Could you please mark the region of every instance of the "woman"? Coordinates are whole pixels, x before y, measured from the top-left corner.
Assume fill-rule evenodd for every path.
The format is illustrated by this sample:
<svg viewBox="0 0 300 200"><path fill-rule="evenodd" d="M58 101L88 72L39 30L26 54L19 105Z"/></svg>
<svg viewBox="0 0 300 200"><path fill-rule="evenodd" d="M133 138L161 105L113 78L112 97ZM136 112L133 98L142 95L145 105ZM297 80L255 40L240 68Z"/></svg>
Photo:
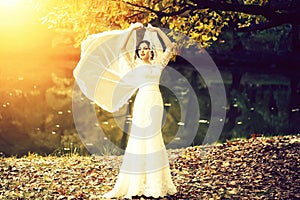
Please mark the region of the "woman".
<svg viewBox="0 0 300 200"><path fill-rule="evenodd" d="M114 187L110 192L103 194L105 198L121 197L126 198L131 198L134 196L162 197L176 193L176 188L172 182L171 177L166 149L163 140L161 130L162 118L164 109L161 94L159 88L159 81L161 73L172 55L172 51L173 45L168 37L158 28L150 26L146 28L144 38L137 46L134 51L135 41L135 31L144 27L141 23L136 23L131 25L128 29L103 32L89 36L81 45L81 58L73 73L76 81L82 92L90 99L103 109L110 112L114 112L121 108L138 89L134 104L132 123L130 133L121 168ZM163 51L158 34L166 46L166 51Z"/></svg>
<svg viewBox="0 0 300 200"><path fill-rule="evenodd" d="M162 39L167 49L159 55L159 49L155 49L151 48L151 43L147 40L143 40L138 44L135 52L137 59L132 61L129 53L126 52L126 48L129 38L133 31L143 28L143 24L135 23L130 26L130 32L126 38L122 47L122 51L129 66L136 70L136 75L143 80L139 86L139 90L135 99L133 110L132 126L123 161L116 183L113 189L104 195L105 198L120 197L130 198L133 196L144 196L157 198L176 193L176 189L172 181L169 166L167 155L161 132L161 126L164 108L159 86L159 80L161 72L166 65L172 54L173 45L165 33L158 28L150 26L145 30L159 35ZM158 41L158 38L148 38Z"/></svg>

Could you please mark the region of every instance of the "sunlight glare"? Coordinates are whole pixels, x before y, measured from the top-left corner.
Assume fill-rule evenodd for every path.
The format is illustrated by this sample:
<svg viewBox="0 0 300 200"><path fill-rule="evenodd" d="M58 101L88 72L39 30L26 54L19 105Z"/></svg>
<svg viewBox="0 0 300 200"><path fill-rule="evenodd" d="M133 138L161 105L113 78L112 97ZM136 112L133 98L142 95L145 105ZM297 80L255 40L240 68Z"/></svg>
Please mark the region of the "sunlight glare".
<svg viewBox="0 0 300 200"><path fill-rule="evenodd" d="M23 1L21 0L0 0L0 7L13 7L17 5L20 1Z"/></svg>

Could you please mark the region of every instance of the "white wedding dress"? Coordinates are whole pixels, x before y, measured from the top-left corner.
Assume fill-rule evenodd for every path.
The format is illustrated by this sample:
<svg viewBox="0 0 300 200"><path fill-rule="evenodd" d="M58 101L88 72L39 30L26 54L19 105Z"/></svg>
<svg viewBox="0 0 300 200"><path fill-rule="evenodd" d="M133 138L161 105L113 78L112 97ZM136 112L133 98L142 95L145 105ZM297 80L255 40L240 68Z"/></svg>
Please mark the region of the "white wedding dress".
<svg viewBox="0 0 300 200"><path fill-rule="evenodd" d="M140 68L139 77L147 81L139 89L134 102L133 112L132 125L122 165L114 187L112 190L104 195L105 198L118 197L124 197L129 198L133 196L139 195L151 196L156 198L174 194L176 193L176 189L171 179L168 158L162 136L161 129L162 120L164 108L162 99L158 84L160 75L163 68L162 66L153 64L154 65L145 65L137 66Z"/></svg>
<svg viewBox="0 0 300 200"><path fill-rule="evenodd" d="M172 181L171 176L168 158L161 131L164 108L161 93L159 89L159 82L161 73L171 54L171 50L166 50L161 57L153 60L152 64L143 64L136 61L129 63L120 62L119 46L115 46L113 50L110 46L115 42L115 45L120 44L124 37L125 30L111 32L101 33L90 38L83 43L81 59L74 72L74 76L79 86L86 96L97 103L102 108L112 112L117 110L138 90L134 103L132 118L132 123L129 137L122 164L114 188L102 196L105 198L111 198L118 197L129 198L143 195L156 198L174 194L178 191ZM117 58L115 62L110 62L115 53ZM111 57L107 52L112 52ZM132 51L136 45L132 45Z"/></svg>

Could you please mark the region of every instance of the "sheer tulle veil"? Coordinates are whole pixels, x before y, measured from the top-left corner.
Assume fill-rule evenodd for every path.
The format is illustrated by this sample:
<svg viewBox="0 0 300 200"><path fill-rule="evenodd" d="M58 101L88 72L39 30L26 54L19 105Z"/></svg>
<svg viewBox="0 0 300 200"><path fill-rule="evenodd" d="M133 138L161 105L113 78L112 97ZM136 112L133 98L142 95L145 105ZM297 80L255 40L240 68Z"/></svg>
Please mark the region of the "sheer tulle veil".
<svg viewBox="0 0 300 200"><path fill-rule="evenodd" d="M129 81L133 79L128 74L133 69L124 60L124 56L121 52L121 48L124 41L130 32L128 28L124 30L120 30L108 31L88 36L87 39L82 42L81 49L81 58L73 72L76 82L81 90L90 100L95 102L99 106L109 112L115 112L123 106L138 88L138 84L134 81ZM163 48L157 33L147 29L152 26L149 24L145 31L143 40L148 40L151 46L150 47L154 52L154 57L158 57L163 52ZM137 36L136 31L133 31L126 46L126 53L129 53L133 64L135 61L135 50L137 43Z"/></svg>

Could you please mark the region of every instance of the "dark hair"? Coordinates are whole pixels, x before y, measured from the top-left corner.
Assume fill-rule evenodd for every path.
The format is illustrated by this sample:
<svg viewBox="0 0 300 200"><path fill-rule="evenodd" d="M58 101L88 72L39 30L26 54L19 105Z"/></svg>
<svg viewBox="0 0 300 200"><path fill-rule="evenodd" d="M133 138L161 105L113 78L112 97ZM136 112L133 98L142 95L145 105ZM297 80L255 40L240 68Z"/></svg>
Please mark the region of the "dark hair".
<svg viewBox="0 0 300 200"><path fill-rule="evenodd" d="M140 41L136 47L135 53L138 58L140 58L138 52L139 48L142 43L145 43L148 47L149 49L150 47L150 42L147 40L143 40L141 41ZM154 52L155 51L151 50L150 51L151 54L150 59L153 60L154 56Z"/></svg>

